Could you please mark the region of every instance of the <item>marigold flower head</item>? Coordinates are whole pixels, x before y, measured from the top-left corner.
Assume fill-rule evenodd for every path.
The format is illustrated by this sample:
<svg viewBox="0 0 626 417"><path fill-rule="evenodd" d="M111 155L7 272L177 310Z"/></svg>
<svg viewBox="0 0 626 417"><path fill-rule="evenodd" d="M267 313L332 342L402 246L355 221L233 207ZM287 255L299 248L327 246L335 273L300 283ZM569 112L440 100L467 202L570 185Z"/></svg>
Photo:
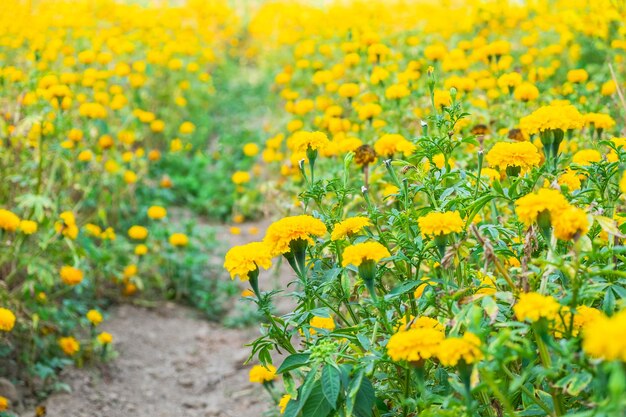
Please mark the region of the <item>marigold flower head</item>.
<svg viewBox="0 0 626 417"><path fill-rule="evenodd" d="M239 185L249 182L251 180L251 176L249 172L243 171L237 171L232 175L231 179L234 184Z"/></svg>
<svg viewBox="0 0 626 417"><path fill-rule="evenodd" d="M0 308L0 331L7 332L11 331L13 329L16 319L15 315L11 310L4 308Z"/></svg>
<svg viewBox="0 0 626 417"><path fill-rule="evenodd" d="M332 331L337 327L332 317L325 317L315 316L311 318L309 324L311 328L310 331L311 335L316 333L315 329L323 329L327 330Z"/></svg>
<svg viewBox="0 0 626 417"><path fill-rule="evenodd" d="M422 359L428 359L436 355L439 345L444 339L444 332L432 328L416 328L398 332L391 336L386 346L388 354L392 360L397 361L405 360L412 362L416 362Z"/></svg>
<svg viewBox="0 0 626 417"><path fill-rule="evenodd" d="M142 226L135 225L131 227L130 227L128 231L128 235L131 239L138 240L143 240L147 238L148 234L148 229Z"/></svg>
<svg viewBox="0 0 626 417"><path fill-rule="evenodd" d="M594 163L600 162L602 159L602 155L597 150L591 149L585 149L577 152L573 155L572 160L573 163L584 166L588 166Z"/></svg>
<svg viewBox="0 0 626 417"><path fill-rule="evenodd" d="M255 143L248 143L243 146L243 153L247 156L251 157L257 155L259 151L259 146Z"/></svg>
<svg viewBox="0 0 626 417"><path fill-rule="evenodd" d="M0 412L4 412L4 411L8 410L10 402L9 401L6 397L2 396L0 396Z"/></svg>
<svg viewBox="0 0 626 417"><path fill-rule="evenodd" d="M323 133L318 131L312 132L299 131L294 134L292 142L294 152L305 152L310 149L311 150L322 150L331 144L327 136Z"/></svg>
<svg viewBox="0 0 626 417"><path fill-rule="evenodd" d="M520 101L525 102L531 101L537 99L539 96L539 91L537 87L533 84L528 82L523 82L515 88L513 94L515 98Z"/></svg>
<svg viewBox="0 0 626 417"><path fill-rule="evenodd" d="M481 340L474 334L470 332L466 332L462 337L449 337L442 341L437 350L436 354L440 361L445 366L456 366L460 361L464 361L467 364L472 364L482 359L483 355L480 349L481 345Z"/></svg>
<svg viewBox="0 0 626 417"><path fill-rule="evenodd" d="M566 186L569 191L575 191L581 189L581 181L578 174L571 170L567 170L558 177L557 182L561 187Z"/></svg>
<svg viewBox="0 0 626 417"><path fill-rule="evenodd" d="M167 210L163 207L159 206L152 206L148 208L147 213L148 217L152 219L161 219L167 216Z"/></svg>
<svg viewBox="0 0 626 417"><path fill-rule="evenodd" d="M437 319L426 316L421 316L416 318L411 316L407 322L406 316L402 316L399 322L400 326L398 327L397 331L405 331L411 329L425 328L430 329L434 329L442 332L444 331L444 327Z"/></svg>
<svg viewBox="0 0 626 417"><path fill-rule="evenodd" d="M374 145L374 149L377 154L390 157L397 153L401 153L407 156L413 153L415 149L415 145L399 134L385 134L376 141Z"/></svg>
<svg viewBox="0 0 626 417"><path fill-rule="evenodd" d="M187 235L183 233L175 233L171 234L168 240L171 245L177 247L183 247L188 245L189 240Z"/></svg>
<svg viewBox="0 0 626 417"><path fill-rule="evenodd" d="M547 296L534 292L530 292L521 294L518 301L514 306L513 309L516 316L519 321L526 321L535 322L542 318L553 320L558 316L561 306L552 296Z"/></svg>
<svg viewBox="0 0 626 417"><path fill-rule="evenodd" d="M575 69L568 71L567 76L567 78L568 82L573 83L581 83L586 81L589 77L589 75L585 69Z"/></svg>
<svg viewBox="0 0 626 417"><path fill-rule="evenodd" d="M71 337L63 337L58 340L58 345L66 355L71 356L75 355L80 349L80 344L75 338L70 336Z"/></svg>
<svg viewBox="0 0 626 417"><path fill-rule="evenodd" d="M447 90L435 90L434 93L434 100L435 106L438 110L444 107L449 107L452 103L452 98L450 92Z"/></svg>
<svg viewBox="0 0 626 417"><path fill-rule="evenodd" d="M611 317L607 317L602 315L583 327L583 341L582 345L583 349L589 356L607 361L618 360L626 363L626 310L622 310Z"/></svg>
<svg viewBox="0 0 626 417"><path fill-rule="evenodd" d="M536 222L538 217L541 213L546 212L550 214L550 218L552 219L564 210L568 208L569 204L565 197L558 191L553 189L543 188L537 192L528 194L518 199L515 203L515 210L517 215L522 222L528 226Z"/></svg>
<svg viewBox="0 0 626 417"><path fill-rule="evenodd" d="M326 227L322 221L311 216L307 215L299 215L284 218L273 223L268 227L264 241L270 249L270 253L274 256L284 254L291 251L290 242L298 240L303 240L311 244L315 244L311 236L321 236L327 233Z"/></svg>
<svg viewBox="0 0 626 417"><path fill-rule="evenodd" d="M268 245L263 242L254 242L243 245L232 247L225 256L224 268L230 273L232 279L238 276L242 280L249 280L249 273L255 271L259 268L269 269L272 264L272 257Z"/></svg>
<svg viewBox="0 0 626 417"><path fill-rule="evenodd" d="M19 230L23 233L27 235L30 235L36 232L38 228L38 226L37 222L29 220L21 220L19 227Z"/></svg>
<svg viewBox="0 0 626 417"><path fill-rule="evenodd" d="M486 159L489 165L493 167L497 167L501 170L511 167L518 167L527 170L540 164L541 158L536 146L529 142L497 142L494 146L486 155Z"/></svg>
<svg viewBox="0 0 626 417"><path fill-rule="evenodd" d="M391 256L386 247L377 242L365 242L349 246L344 249L343 254L342 265L345 267L349 265L359 266L366 261L370 261L377 262L384 258Z"/></svg>
<svg viewBox="0 0 626 417"><path fill-rule="evenodd" d="M20 218L16 215L10 211L4 209L0 209L0 229L7 231L13 232L17 230L20 225Z"/></svg>
<svg viewBox="0 0 626 417"><path fill-rule="evenodd" d="M359 232L364 228L372 225L370 219L366 217L358 217L354 217L348 218L339 223L335 225L333 230L331 234L331 240L334 241L342 239Z"/></svg>
<svg viewBox="0 0 626 417"><path fill-rule="evenodd" d="M610 115L601 113L588 113L584 115L585 123L592 126L596 129L604 130L605 129L609 129L613 127L616 123L614 119Z"/></svg>
<svg viewBox="0 0 626 417"><path fill-rule="evenodd" d="M458 233L462 231L464 227L464 223L458 211L450 211L442 213L436 212L432 212L418 219L418 224L423 236L432 236L447 235L451 233Z"/></svg>
<svg viewBox="0 0 626 417"><path fill-rule="evenodd" d="M86 317L94 326L98 326L103 320L102 314L98 311L94 309L87 311Z"/></svg>
<svg viewBox="0 0 626 417"><path fill-rule="evenodd" d="M522 118L520 122L520 128L528 134L534 134L543 132L549 130L558 130L567 131L571 129L579 129L583 127L584 123L584 118L574 106L567 104L555 104L541 107L528 116Z"/></svg>
<svg viewBox="0 0 626 417"><path fill-rule="evenodd" d="M261 383L261 384L275 380L276 374L276 369L273 365L269 364L266 366L260 365L256 365L250 370L249 377L249 381L253 383Z"/></svg>
<svg viewBox="0 0 626 417"><path fill-rule="evenodd" d="M66 265L62 266L59 273L62 281L66 284L71 286L79 284L83 279L83 272L77 268L70 266Z"/></svg>
<svg viewBox="0 0 626 417"><path fill-rule="evenodd" d="M575 207L570 207L560 212L557 216L553 217L551 222L554 229L554 234L556 238L567 241L568 240L576 239L585 234L589 228L589 222L587 218L587 213L582 209Z"/></svg>
<svg viewBox="0 0 626 417"><path fill-rule="evenodd" d="M281 398L278 405L280 414L284 414L287 405L291 399L291 396L288 394L286 394L281 397Z"/></svg>
<svg viewBox="0 0 626 417"><path fill-rule="evenodd" d="M98 342L103 345L107 345L113 342L113 337L110 333L106 332L101 332L97 337Z"/></svg>

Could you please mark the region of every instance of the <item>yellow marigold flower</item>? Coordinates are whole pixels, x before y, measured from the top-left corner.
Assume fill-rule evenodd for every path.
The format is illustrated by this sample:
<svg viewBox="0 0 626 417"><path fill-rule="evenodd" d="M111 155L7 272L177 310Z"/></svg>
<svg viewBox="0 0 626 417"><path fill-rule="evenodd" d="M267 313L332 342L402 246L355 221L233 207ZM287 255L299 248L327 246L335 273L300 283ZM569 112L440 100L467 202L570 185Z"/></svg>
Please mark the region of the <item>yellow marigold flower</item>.
<svg viewBox="0 0 626 417"><path fill-rule="evenodd" d="M421 279L422 283L418 285L414 292L414 296L416 299L421 297L428 286L430 286L434 283L428 278L425 277Z"/></svg>
<svg viewBox="0 0 626 417"><path fill-rule="evenodd" d="M576 308L576 313L574 316L573 327L573 335L577 336L581 330L582 330L587 326L595 321L604 317L604 313L601 311L595 308L583 305Z"/></svg>
<svg viewBox="0 0 626 417"><path fill-rule="evenodd" d="M98 342L103 345L107 345L113 342L113 337L110 333L106 332L101 332L97 337Z"/></svg>
<svg viewBox="0 0 626 417"><path fill-rule="evenodd" d="M434 329L442 332L444 331L444 327L437 319L426 316L414 317L410 317L409 321L406 320L406 316L402 316L399 321L400 325L396 331L405 331L411 329L420 329L418 328Z"/></svg>
<svg viewBox="0 0 626 417"><path fill-rule="evenodd" d="M423 236L432 236L447 235L451 233L458 233L463 231L464 223L458 211L451 211L447 212L432 212L418 219L418 224Z"/></svg>
<svg viewBox="0 0 626 417"><path fill-rule="evenodd" d="M578 239L588 231L589 227L589 223L587 217L587 213L582 209L575 207L569 207L552 218L552 222L555 237L561 240L567 240Z"/></svg>
<svg viewBox="0 0 626 417"><path fill-rule="evenodd" d="M569 207L569 203L559 191L542 187L538 192L528 194L518 199L515 203L515 210L517 215L522 222L528 226L536 222L539 214L546 212L553 218Z"/></svg>
<svg viewBox="0 0 626 417"><path fill-rule="evenodd" d="M171 234L168 240L171 245L177 247L183 247L188 245L188 243L189 239L188 239L187 235L186 235L182 233L174 233L172 234Z"/></svg>
<svg viewBox="0 0 626 417"><path fill-rule="evenodd" d="M239 185L249 182L251 180L251 176L249 172L243 171L237 171L232 175L231 179L234 184Z"/></svg>
<svg viewBox="0 0 626 417"><path fill-rule="evenodd" d="M370 219L366 217L360 217L356 217L348 218L339 223L335 225L331 235L331 240L334 241L338 240L343 239L359 232L364 228L372 225Z"/></svg>
<svg viewBox="0 0 626 417"><path fill-rule="evenodd" d="M83 279L83 272L77 268L70 266L66 265L61 267L60 271L59 271L61 279L64 283L71 286L79 284Z"/></svg>
<svg viewBox="0 0 626 417"><path fill-rule="evenodd" d="M276 368L271 364L266 366L260 365L256 365L250 370L249 377L249 381L253 383L261 383L261 384L272 381L276 378Z"/></svg>
<svg viewBox="0 0 626 417"><path fill-rule="evenodd" d="M163 207L159 206L152 206L148 208L147 213L148 217L156 220L164 218L167 214L167 210Z"/></svg>
<svg viewBox="0 0 626 417"><path fill-rule="evenodd" d="M385 90L385 98L392 100L397 100L401 99L410 95L410 90L406 85L402 84L394 84L390 86Z"/></svg>
<svg viewBox="0 0 626 417"><path fill-rule="evenodd" d="M416 362L422 359L428 359L436 355L439 346L445 337L442 331L431 328L416 328L398 332L391 336L386 347L388 355L395 361L399 361L404 360L412 362Z"/></svg>
<svg viewBox="0 0 626 417"><path fill-rule="evenodd" d="M311 334L315 334L317 329L323 329L327 330L332 331L337 327L332 317L323 317L315 316L310 320L309 324L311 328L310 331Z"/></svg>
<svg viewBox="0 0 626 417"><path fill-rule="evenodd" d="M626 173L625 171L622 175L622 178L620 179L619 186L620 190L622 193L626 193Z"/></svg>
<svg viewBox="0 0 626 417"><path fill-rule="evenodd" d="M483 355L480 349L481 345L481 341L475 334L468 332L461 337L449 337L442 341L437 350L436 354L440 361L445 366L455 366L462 361L469 365L482 359Z"/></svg>
<svg viewBox="0 0 626 417"><path fill-rule="evenodd" d="M366 103L365 105L359 106L357 110L359 119L364 120L372 119L377 116L382 112L382 107L375 103Z"/></svg>
<svg viewBox="0 0 626 417"><path fill-rule="evenodd" d="M77 157L80 162L87 162L92 160L94 156L92 151L88 150L84 150L79 153L78 157Z"/></svg>
<svg viewBox="0 0 626 417"><path fill-rule="evenodd" d="M534 100L539 97L539 91L537 87L533 84L528 82L524 82L516 87L513 93L514 97L519 101L526 102Z"/></svg>
<svg viewBox="0 0 626 417"><path fill-rule="evenodd" d="M280 414L284 414L286 408L291 398L292 397L288 394L286 394L281 397L281 398L278 405Z"/></svg>
<svg viewBox="0 0 626 417"><path fill-rule="evenodd" d="M0 209L0 229L12 232L16 231L20 225L20 218L16 215L10 211L4 209Z"/></svg>
<svg viewBox="0 0 626 417"><path fill-rule="evenodd" d="M310 149L311 150L322 150L329 146L330 142L328 138L325 133L319 132L311 132L299 131L294 134L292 139L293 147L294 152L305 152Z"/></svg>
<svg viewBox="0 0 626 417"><path fill-rule="evenodd" d="M15 315L11 310L4 308L0 308L0 331L7 332L11 331L13 329L16 319Z"/></svg>
<svg viewBox="0 0 626 417"><path fill-rule="evenodd" d="M344 249L343 254L342 265L345 267L349 265L360 266L363 262L368 261L377 262L384 258L392 256L387 249L381 244L377 242L364 242L349 246Z"/></svg>
<svg viewBox="0 0 626 417"><path fill-rule="evenodd" d="M143 240L147 238L148 234L148 229L142 226L135 225L131 227L130 227L128 231L128 235L131 239L138 240Z"/></svg>
<svg viewBox="0 0 626 417"><path fill-rule="evenodd" d="M519 321L524 321L528 320L532 322L536 322L542 318L553 320L558 316L561 306L552 296L546 296L533 292L521 294L518 301L513 308L515 315Z"/></svg>
<svg viewBox="0 0 626 417"><path fill-rule="evenodd" d="M557 182L560 186L566 186L569 191L573 191L581 189L581 181L578 174L571 170L567 170L562 174L558 177Z"/></svg>
<svg viewBox="0 0 626 417"><path fill-rule="evenodd" d="M399 134L385 134L376 141L374 145L375 152L386 157L392 157L396 153L401 153L407 156L413 153L415 149L415 145Z"/></svg>
<svg viewBox="0 0 626 417"><path fill-rule="evenodd" d="M451 106L452 102L451 93L447 90L435 90L434 93L434 99L435 107L438 109Z"/></svg>
<svg viewBox="0 0 626 417"><path fill-rule="evenodd" d="M529 142L497 142L494 146L486 155L486 160L490 166L499 168L501 170L518 167L524 170L527 170L539 165L541 161L541 157L536 146Z"/></svg>
<svg viewBox="0 0 626 417"><path fill-rule="evenodd" d="M596 129L599 130L609 129L613 127L616 123L614 119L610 115L599 113L588 113L584 115L584 117L586 124L591 125Z"/></svg>
<svg viewBox="0 0 626 417"><path fill-rule="evenodd" d="M9 406L9 401L6 397L0 396L0 412L4 412L4 411L8 410Z"/></svg>
<svg viewBox="0 0 626 417"><path fill-rule="evenodd" d="M63 337L58 340L59 347L60 347L66 355L71 356L75 355L80 349L80 343L73 337Z"/></svg>
<svg viewBox="0 0 626 417"><path fill-rule="evenodd" d="M573 163L584 166L588 166L594 163L600 162L602 159L602 155L597 150L591 149L585 149L579 151L575 153L572 159Z"/></svg>
<svg viewBox="0 0 626 417"><path fill-rule="evenodd" d="M233 247L226 253L224 267L230 274L232 279L238 276L243 281L249 279L249 273L255 271L259 268L269 269L272 264L272 257L268 245L262 242L253 242L243 245Z"/></svg>
<svg viewBox="0 0 626 417"><path fill-rule="evenodd" d="M133 171L127 170L126 170L123 177L124 181L128 184L132 184L136 182L137 182L137 175Z"/></svg>
<svg viewBox="0 0 626 417"><path fill-rule="evenodd" d="M102 314L98 311L94 309L87 311L86 317L94 326L98 326L103 320Z"/></svg>
<svg viewBox="0 0 626 417"><path fill-rule="evenodd" d="M64 211L59 216L61 220L55 223L55 230L57 233L61 233L65 236L71 239L76 239L79 231L75 220L73 213L69 211Z"/></svg>
<svg viewBox="0 0 626 417"><path fill-rule="evenodd" d="M543 106L536 110L528 116L522 118L520 122L520 127L526 134L535 134L550 130L558 130L567 131L571 129L579 129L583 127L584 123L584 118L574 106L561 104Z"/></svg>
<svg viewBox="0 0 626 417"><path fill-rule="evenodd" d="M573 83L581 83L586 81L589 77L589 75L585 69L575 69L568 71L567 76L567 78L568 82Z"/></svg>
<svg viewBox="0 0 626 417"><path fill-rule="evenodd" d="M19 228L21 232L27 235L30 235L34 233L38 230L38 226L37 222L29 220L22 220L20 223Z"/></svg>
<svg viewBox="0 0 626 417"><path fill-rule="evenodd" d="M340 86L339 87L338 92L339 96L346 98L353 98L359 93L360 89L357 83L347 83Z"/></svg>
<svg viewBox="0 0 626 417"><path fill-rule="evenodd" d="M617 90L615 82L612 80L610 80L602 84L601 89L601 94L604 96L609 96L615 93Z"/></svg>
<svg viewBox="0 0 626 417"><path fill-rule="evenodd" d="M179 132L182 134L190 134L194 132L195 130L195 126L192 122L186 121L182 123L179 128Z"/></svg>
<svg viewBox="0 0 626 417"><path fill-rule="evenodd" d="M626 363L626 310L622 310L611 317L602 316L594 320L583 328L583 341L582 345L583 349L589 356L607 361L618 360Z"/></svg>
<svg viewBox="0 0 626 417"><path fill-rule="evenodd" d="M244 145L243 150L244 154L247 156L252 157L258 154L259 152L259 146L255 143L248 143Z"/></svg>
<svg viewBox="0 0 626 417"><path fill-rule="evenodd" d="M134 252L137 256L142 256L148 253L148 248L147 246L143 244L140 244L135 247Z"/></svg>
<svg viewBox="0 0 626 417"><path fill-rule="evenodd" d="M327 233L326 227L322 221L306 214L297 216L286 217L273 223L268 227L264 241L270 247L270 253L274 256L287 253L291 250L290 245L291 241L302 240L311 244L315 244L311 236L321 236Z"/></svg>

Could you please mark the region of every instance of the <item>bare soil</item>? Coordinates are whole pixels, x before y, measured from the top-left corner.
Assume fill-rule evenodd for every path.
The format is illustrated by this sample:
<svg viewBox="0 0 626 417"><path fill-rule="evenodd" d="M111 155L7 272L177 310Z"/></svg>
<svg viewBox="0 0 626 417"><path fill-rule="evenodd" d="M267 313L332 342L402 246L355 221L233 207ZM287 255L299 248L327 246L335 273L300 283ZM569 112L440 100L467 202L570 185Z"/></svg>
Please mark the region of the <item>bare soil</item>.
<svg viewBox="0 0 626 417"><path fill-rule="evenodd" d="M72 388L72 392L52 395L45 403L48 417L259 417L269 410L276 410L262 386L248 382L248 373L251 365L243 366L251 349L244 346L258 336L258 326L242 329L232 329L204 320L195 310L172 303L164 303L155 308L149 309L125 304L114 309L101 329L114 335L115 350L118 354L116 359L97 368L69 369L63 373L62 379ZM232 235L224 227L217 236L226 246L242 244L262 238L268 223L264 222L241 225L241 235ZM282 265L273 272L262 272L260 287L265 291L284 286L293 275L287 265ZM285 298L278 298L277 309L282 312L290 311L291 303ZM233 300L232 311L236 310L242 301ZM250 234L250 227L258 228L258 234ZM31 412L23 416L33 416Z"/></svg>

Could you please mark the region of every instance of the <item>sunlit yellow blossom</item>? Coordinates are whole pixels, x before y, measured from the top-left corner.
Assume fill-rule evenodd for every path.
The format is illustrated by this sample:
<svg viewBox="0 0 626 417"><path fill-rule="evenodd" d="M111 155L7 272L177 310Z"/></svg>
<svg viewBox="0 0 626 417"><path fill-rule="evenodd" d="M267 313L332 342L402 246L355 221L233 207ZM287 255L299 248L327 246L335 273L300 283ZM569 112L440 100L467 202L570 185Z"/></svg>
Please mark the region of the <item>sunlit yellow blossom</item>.
<svg viewBox="0 0 626 417"><path fill-rule="evenodd" d="M589 356L607 361L616 360L626 362L626 310L622 310L611 317L602 316L594 320L583 328L583 349Z"/></svg>
<svg viewBox="0 0 626 417"><path fill-rule="evenodd" d="M232 247L225 256L224 267L230 274L231 278L239 277L242 280L247 280L249 277L249 273L255 271L260 268L267 269L271 267L272 263L272 257L268 245L262 242L254 242L243 245Z"/></svg>
<svg viewBox="0 0 626 417"><path fill-rule="evenodd" d="M37 222L30 220L21 220L19 227L19 230L23 233L27 235L30 235L34 233L38 230L38 226Z"/></svg>
<svg viewBox="0 0 626 417"><path fill-rule="evenodd" d="M281 398L278 405L280 414L284 414L287 405L291 399L291 396L288 394L286 394L281 397Z"/></svg>
<svg viewBox="0 0 626 417"><path fill-rule="evenodd" d="M113 336L110 333L106 332L100 332L102 333L98 334L97 339L100 344L105 345L111 344L113 340Z"/></svg>
<svg viewBox="0 0 626 417"><path fill-rule="evenodd" d="M414 144L407 140L401 134L385 134L378 139L374 144L374 148L377 154L387 157L391 157L397 153L401 153L407 156L414 152L415 146Z"/></svg>
<svg viewBox="0 0 626 417"><path fill-rule="evenodd" d="M0 331L7 332L11 331L15 324L16 318L13 312L9 309L0 307Z"/></svg>
<svg viewBox="0 0 626 417"><path fill-rule="evenodd" d="M509 168L513 168L517 167L526 170L539 165L541 157L535 145L529 142L515 142L511 143L505 142L497 142L494 146L486 155L486 159L490 166L498 168L502 170Z"/></svg>
<svg viewBox="0 0 626 417"><path fill-rule="evenodd" d="M330 142L328 138L325 133L319 132L307 132L301 131L295 133L293 139L293 148L295 152L304 152L308 150L321 150L327 147Z"/></svg>
<svg viewBox="0 0 626 417"><path fill-rule="evenodd" d="M543 318L550 320L554 320L556 318L561 307L559 303L551 296L545 296L534 292L522 293L513 308L515 315L519 321L526 321L535 322Z"/></svg>
<svg viewBox="0 0 626 417"><path fill-rule="evenodd" d="M447 235L451 233L458 233L463 231L464 227L464 223L458 211L451 211L447 212L432 212L417 219L422 235L427 236L432 236Z"/></svg>
<svg viewBox="0 0 626 417"><path fill-rule="evenodd" d="M171 245L177 247L182 247L187 246L187 245L189 241L188 236L182 233L174 233L169 236L168 240Z"/></svg>
<svg viewBox="0 0 626 417"><path fill-rule="evenodd" d="M10 211L4 209L0 209L0 229L12 232L17 230L20 225L20 218L16 215Z"/></svg>
<svg viewBox="0 0 626 417"><path fill-rule="evenodd" d="M581 150L576 153L572 158L572 162L579 165L586 166L602 161L602 155L597 150L591 149L584 149L586 150Z"/></svg>
<svg viewBox="0 0 626 417"><path fill-rule="evenodd" d="M73 337L63 337L58 340L58 345L66 355L70 356L74 355L80 351L80 343Z"/></svg>
<svg viewBox="0 0 626 417"><path fill-rule="evenodd" d="M148 208L147 213L148 217L152 219L161 219L167 216L167 211L164 207L160 206L152 206Z"/></svg>
<svg viewBox="0 0 626 417"><path fill-rule="evenodd" d="M322 221L306 214L297 216L286 217L271 224L266 231L266 235L263 241L269 246L270 252L273 256L291 252L290 243L294 241L301 240L308 242L310 244L315 244L311 236L321 236L327 233L326 227Z"/></svg>
<svg viewBox="0 0 626 417"><path fill-rule="evenodd" d="M390 257L391 255L386 247L377 242L364 242L346 247L343 252L342 265L345 267L349 265L360 266L363 262L368 261L378 262L383 258Z"/></svg>
<svg viewBox="0 0 626 417"><path fill-rule="evenodd" d="M552 218L552 222L555 237L562 240L568 240L577 239L586 233L589 228L589 222L587 219L587 213L582 209L575 207L569 207Z"/></svg>
<svg viewBox="0 0 626 417"><path fill-rule="evenodd" d="M366 217L358 217L354 217L348 218L339 223L335 225L331 234L331 240L335 241L338 240L343 239L359 232L364 228L371 225L370 219Z"/></svg>
<svg viewBox="0 0 626 417"><path fill-rule="evenodd" d="M237 171L232 175L231 179L234 184L240 185L248 182L251 180L251 176L249 172L243 171Z"/></svg>
<svg viewBox="0 0 626 417"><path fill-rule="evenodd" d="M128 231L128 235L131 239L138 240L143 240L147 238L148 234L148 229L142 226L135 225L130 227Z"/></svg>
<svg viewBox="0 0 626 417"><path fill-rule="evenodd" d="M528 226L537 221L538 217L541 213L547 213L553 218L569 207L569 204L563 195L557 190L542 188L538 192L528 194L518 199L515 203L515 211L520 220Z"/></svg>
<svg viewBox="0 0 626 417"><path fill-rule="evenodd" d="M315 335L317 329L322 329L332 331L337 327L332 317L327 317L313 316L309 322L310 328L311 326L310 333Z"/></svg>
<svg viewBox="0 0 626 417"><path fill-rule="evenodd" d="M273 365L269 364L266 366L260 365L256 365L250 370L249 377L249 381L253 383L261 383L261 384L272 381L276 378L276 369Z"/></svg>
<svg viewBox="0 0 626 417"><path fill-rule="evenodd" d="M103 320L102 314L98 311L94 309L87 311L86 317L94 326L98 326Z"/></svg>
<svg viewBox="0 0 626 417"><path fill-rule="evenodd" d="M66 265L62 266L59 273L62 281L66 284L71 286L79 284L83 279L83 272L77 268L70 266Z"/></svg>
<svg viewBox="0 0 626 417"><path fill-rule="evenodd" d="M436 355L440 344L444 339L444 332L433 328L416 328L398 332L391 336L386 347L388 355L395 361L400 361L404 360L412 362L416 362L422 359L428 359Z"/></svg>
<svg viewBox="0 0 626 417"><path fill-rule="evenodd" d="M483 358L483 355L480 349L481 345L481 341L474 333L467 332L461 337L449 337L442 341L437 350L436 355L440 361L445 366L454 366L462 361L467 364L471 364L476 362Z"/></svg>

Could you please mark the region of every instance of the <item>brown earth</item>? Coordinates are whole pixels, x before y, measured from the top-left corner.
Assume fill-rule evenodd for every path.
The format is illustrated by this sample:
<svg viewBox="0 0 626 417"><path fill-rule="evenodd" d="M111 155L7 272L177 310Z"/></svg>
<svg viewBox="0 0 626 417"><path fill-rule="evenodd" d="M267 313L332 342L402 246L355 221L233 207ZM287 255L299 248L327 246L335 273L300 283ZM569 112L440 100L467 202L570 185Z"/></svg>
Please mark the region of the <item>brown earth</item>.
<svg viewBox="0 0 626 417"><path fill-rule="evenodd" d="M252 365L243 365L250 351L245 345L258 336L257 326L243 329L232 329L204 320L192 309L171 303L164 303L155 308L149 309L123 304L112 311L109 319L102 326L104 330L114 335L117 359L96 368L69 369L63 373L62 380L72 388L72 392L52 395L45 403L48 417L259 417L270 411L269 415L275 414L276 407L262 387L248 382L248 371ZM242 235L233 235L223 228L218 237L226 246L242 244L262 237L269 222L241 225ZM281 265L274 271L262 272L261 287L263 291L285 286L292 274L287 265ZM289 311L290 301L284 297L277 300L277 309L282 312ZM233 301L230 316L235 315L244 301ZM258 229L258 234L250 234L250 227ZM32 416L35 412L29 412L23 416Z"/></svg>

